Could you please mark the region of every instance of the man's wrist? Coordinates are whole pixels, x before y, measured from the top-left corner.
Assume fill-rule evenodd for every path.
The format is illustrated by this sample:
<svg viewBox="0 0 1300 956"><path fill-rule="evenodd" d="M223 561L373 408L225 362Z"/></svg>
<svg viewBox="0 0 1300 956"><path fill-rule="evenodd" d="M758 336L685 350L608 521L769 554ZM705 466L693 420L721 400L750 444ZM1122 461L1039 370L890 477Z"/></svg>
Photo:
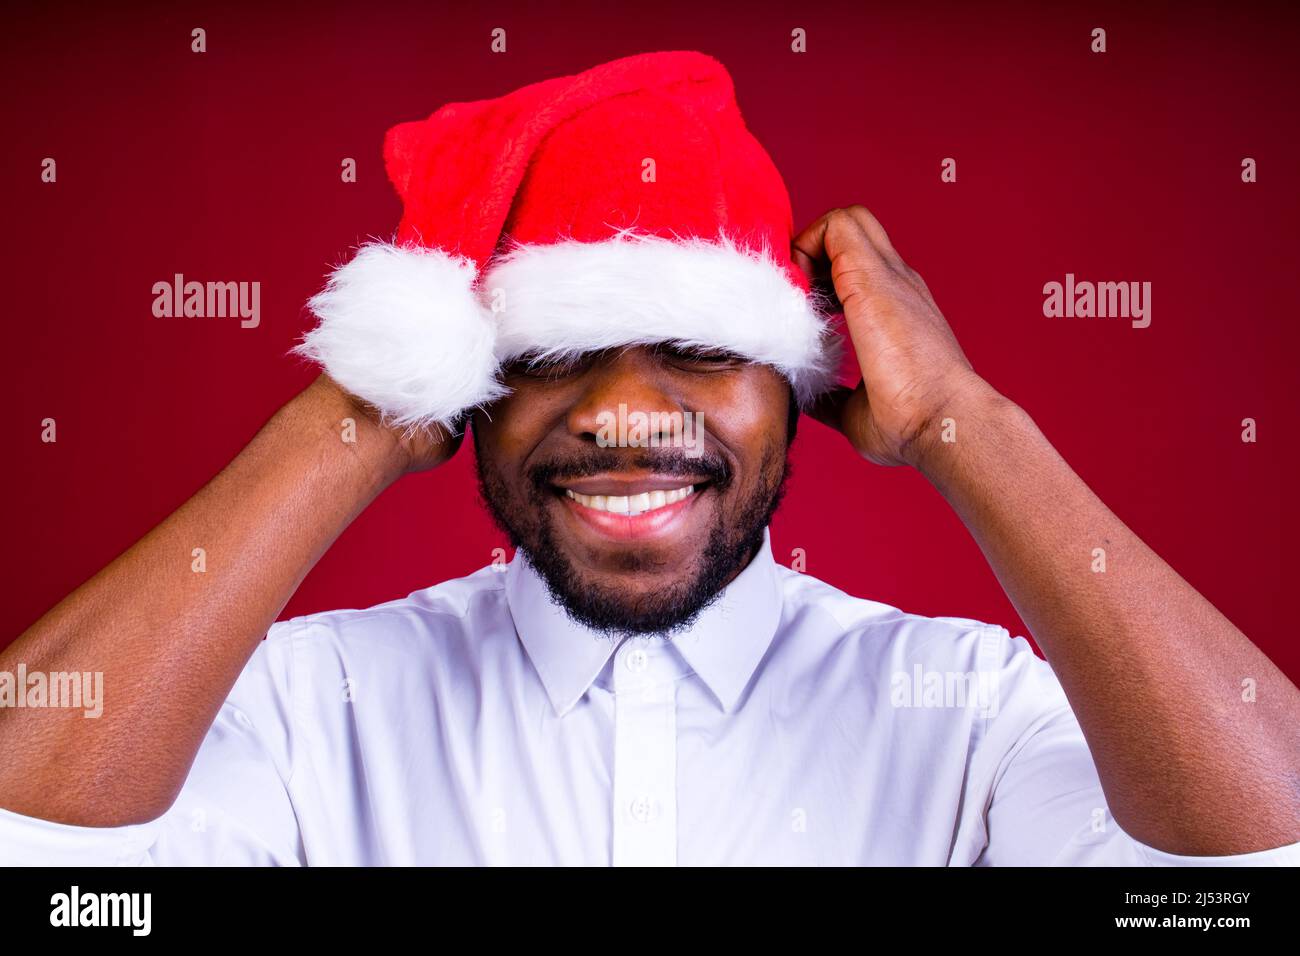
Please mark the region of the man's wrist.
<svg viewBox="0 0 1300 956"><path fill-rule="evenodd" d="M301 405L293 410L301 425L345 452L353 464L363 469L369 480L380 490L404 475L411 468L410 453L395 431L384 426L373 409L345 390L323 373L291 405Z"/></svg>
<svg viewBox="0 0 1300 956"><path fill-rule="evenodd" d="M940 487L955 477L965 455L976 443L987 444L989 438L1022 427L1027 417L1021 408L973 373L971 378L955 389L930 419L924 432L908 446L907 462Z"/></svg>

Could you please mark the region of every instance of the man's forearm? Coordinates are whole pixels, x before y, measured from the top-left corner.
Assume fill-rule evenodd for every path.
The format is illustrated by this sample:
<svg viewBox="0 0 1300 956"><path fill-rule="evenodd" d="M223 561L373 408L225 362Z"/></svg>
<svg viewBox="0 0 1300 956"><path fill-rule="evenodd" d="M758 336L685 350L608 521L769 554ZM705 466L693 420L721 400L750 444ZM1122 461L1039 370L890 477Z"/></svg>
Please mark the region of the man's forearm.
<svg viewBox="0 0 1300 956"><path fill-rule="evenodd" d="M1084 484L1021 409L990 390L968 393L948 410L950 441L943 441L943 422L934 422L912 453L916 464L962 517L1061 681L1091 748L1112 814L1129 834L1155 848L1190 855L1224 855L1265 849L1300 841L1300 691L1233 625L1137 537ZM1257 683L1257 699L1245 703L1241 688L1248 677Z"/></svg>
<svg viewBox="0 0 1300 956"><path fill-rule="evenodd" d="M174 801L207 729L257 644L314 563L355 516L402 471L394 435L369 421L338 388L322 378L281 409L229 466L159 526L38 621L0 654L0 670L14 672L21 662L29 672L103 672L103 704L101 717L88 720L81 710L61 708L0 708L0 807L46 819L91 826L119 825L156 818ZM356 442L343 441L343 419L354 418Z"/></svg>

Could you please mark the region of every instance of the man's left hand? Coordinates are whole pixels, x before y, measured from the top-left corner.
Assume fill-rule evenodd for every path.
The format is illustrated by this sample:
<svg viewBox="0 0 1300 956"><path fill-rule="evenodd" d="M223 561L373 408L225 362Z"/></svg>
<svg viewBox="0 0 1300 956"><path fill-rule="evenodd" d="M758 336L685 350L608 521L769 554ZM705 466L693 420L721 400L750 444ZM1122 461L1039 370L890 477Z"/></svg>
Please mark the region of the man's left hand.
<svg viewBox="0 0 1300 956"><path fill-rule="evenodd" d="M878 220L862 205L828 211L793 240L793 259L812 280L830 277L842 308L864 380L855 388L840 386L825 395L808 413L845 434L858 452L871 461L885 465L915 464L948 410L968 396L994 392L974 371L921 276L901 259Z"/></svg>

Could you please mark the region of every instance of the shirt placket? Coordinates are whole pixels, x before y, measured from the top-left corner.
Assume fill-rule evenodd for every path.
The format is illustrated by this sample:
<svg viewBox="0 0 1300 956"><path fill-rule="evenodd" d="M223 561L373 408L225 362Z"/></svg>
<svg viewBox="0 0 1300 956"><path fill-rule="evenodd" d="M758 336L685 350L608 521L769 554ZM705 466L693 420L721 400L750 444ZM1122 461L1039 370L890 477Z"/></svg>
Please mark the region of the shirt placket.
<svg viewBox="0 0 1300 956"><path fill-rule="evenodd" d="M658 639L630 638L619 649L614 660L615 736L613 803L613 865L618 866L675 866L677 861L676 754L676 682L684 669L674 654Z"/></svg>

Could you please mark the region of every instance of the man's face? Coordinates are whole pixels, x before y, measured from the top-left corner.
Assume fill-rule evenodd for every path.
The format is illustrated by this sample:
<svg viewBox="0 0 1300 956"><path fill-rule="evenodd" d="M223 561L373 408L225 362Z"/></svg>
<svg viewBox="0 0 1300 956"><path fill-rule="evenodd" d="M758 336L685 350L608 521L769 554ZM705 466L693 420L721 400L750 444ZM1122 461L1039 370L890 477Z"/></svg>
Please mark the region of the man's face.
<svg viewBox="0 0 1300 956"><path fill-rule="evenodd" d="M607 633L670 633L688 623L754 557L784 489L793 424L790 386L776 370L722 353L692 353L665 346L636 346L587 354L575 363L530 368L522 361L505 369L504 380L514 392L472 418L482 497L499 526L528 556L554 596L580 623ZM658 415L658 425L637 436L635 412ZM702 432L669 434L681 422L699 423L702 414ZM624 409L626 446L617 447L620 404Z"/></svg>

